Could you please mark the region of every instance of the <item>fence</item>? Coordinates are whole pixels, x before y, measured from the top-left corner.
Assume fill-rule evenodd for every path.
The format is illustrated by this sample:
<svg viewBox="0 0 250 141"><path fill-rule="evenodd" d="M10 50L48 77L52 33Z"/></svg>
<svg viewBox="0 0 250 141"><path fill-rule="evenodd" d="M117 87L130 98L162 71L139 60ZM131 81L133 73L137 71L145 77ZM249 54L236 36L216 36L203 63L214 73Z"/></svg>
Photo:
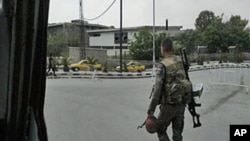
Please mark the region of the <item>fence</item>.
<svg viewBox="0 0 250 141"><path fill-rule="evenodd" d="M246 92L248 93L249 92L250 84L250 75L249 70L250 72L249 64L231 64L227 63L229 64L225 64L217 65L213 66L211 65L208 72L209 72L209 76L208 74L209 79L209 83L211 87L214 85L226 85L237 86L246 88Z"/></svg>

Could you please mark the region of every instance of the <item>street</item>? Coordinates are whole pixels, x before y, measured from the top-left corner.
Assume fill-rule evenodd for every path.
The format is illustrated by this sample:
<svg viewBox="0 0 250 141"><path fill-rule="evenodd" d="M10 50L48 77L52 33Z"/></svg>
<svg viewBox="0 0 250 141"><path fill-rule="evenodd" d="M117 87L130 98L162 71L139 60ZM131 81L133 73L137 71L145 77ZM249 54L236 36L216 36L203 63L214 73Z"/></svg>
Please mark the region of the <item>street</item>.
<svg viewBox="0 0 250 141"><path fill-rule="evenodd" d="M149 97L153 83L152 78L144 78L142 79L107 79L101 80L79 79L48 79L45 102L45 117L47 125L48 136L50 141L133 141L149 141L158 140L156 134L148 134L144 128L137 131L137 126L144 122L149 102ZM246 92L246 88L227 85L208 85L209 79L209 71L198 71L189 73L193 83L204 82L204 90L200 100L202 103L202 107L196 109L201 116L202 127L194 129L191 117L187 109L185 115L185 126L183 134L184 140L191 141L229 141L229 124L250 124L250 94ZM245 85L250 85L249 74L245 73L243 79ZM170 138L172 134L170 127L168 131ZM157 115L157 110L155 115Z"/></svg>

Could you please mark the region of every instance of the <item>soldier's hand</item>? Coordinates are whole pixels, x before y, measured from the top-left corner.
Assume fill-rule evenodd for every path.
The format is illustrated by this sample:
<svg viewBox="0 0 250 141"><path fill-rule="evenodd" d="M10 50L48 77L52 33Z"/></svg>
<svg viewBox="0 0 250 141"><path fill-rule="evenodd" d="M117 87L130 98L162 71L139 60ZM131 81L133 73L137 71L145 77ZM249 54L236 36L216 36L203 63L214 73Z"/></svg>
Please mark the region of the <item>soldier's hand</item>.
<svg viewBox="0 0 250 141"><path fill-rule="evenodd" d="M147 112L148 116L153 116L154 113L152 109L151 111L150 108Z"/></svg>

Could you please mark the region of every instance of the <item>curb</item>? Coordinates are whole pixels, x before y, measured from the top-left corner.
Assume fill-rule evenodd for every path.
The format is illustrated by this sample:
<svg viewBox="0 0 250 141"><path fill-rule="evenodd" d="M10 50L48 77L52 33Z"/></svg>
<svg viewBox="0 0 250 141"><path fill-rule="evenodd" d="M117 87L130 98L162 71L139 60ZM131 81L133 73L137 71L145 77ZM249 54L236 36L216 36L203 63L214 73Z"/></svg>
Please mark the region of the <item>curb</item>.
<svg viewBox="0 0 250 141"><path fill-rule="evenodd" d="M152 72L136 73L104 73L96 73L93 78L93 76L94 72L81 72L65 73L66 72L58 74L56 75L58 76L47 76L48 79L58 79L62 78L67 79L65 78L72 79L97 79L125 79L142 78L148 78L152 77Z"/></svg>
<svg viewBox="0 0 250 141"><path fill-rule="evenodd" d="M148 78L152 77L152 72L133 73L119 73L115 72L109 73L91 72L89 71L87 72L64 72L58 73L56 77L52 76L47 76L47 79L127 79L144 78ZM191 66L189 70L189 72L196 71L207 70L212 69L231 68L250 68L250 64L249 63L241 64L226 63L222 64L215 64L199 66Z"/></svg>

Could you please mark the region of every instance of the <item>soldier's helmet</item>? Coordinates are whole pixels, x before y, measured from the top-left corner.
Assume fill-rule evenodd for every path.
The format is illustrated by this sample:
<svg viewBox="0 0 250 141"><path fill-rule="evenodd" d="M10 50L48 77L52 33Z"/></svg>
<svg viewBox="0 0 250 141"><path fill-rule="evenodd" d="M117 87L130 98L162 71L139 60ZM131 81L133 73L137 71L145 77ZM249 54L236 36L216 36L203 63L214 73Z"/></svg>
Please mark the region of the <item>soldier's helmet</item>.
<svg viewBox="0 0 250 141"><path fill-rule="evenodd" d="M149 116L146 121L145 125L147 132L152 133L150 134L154 134L156 131L156 124L157 118L154 116Z"/></svg>

